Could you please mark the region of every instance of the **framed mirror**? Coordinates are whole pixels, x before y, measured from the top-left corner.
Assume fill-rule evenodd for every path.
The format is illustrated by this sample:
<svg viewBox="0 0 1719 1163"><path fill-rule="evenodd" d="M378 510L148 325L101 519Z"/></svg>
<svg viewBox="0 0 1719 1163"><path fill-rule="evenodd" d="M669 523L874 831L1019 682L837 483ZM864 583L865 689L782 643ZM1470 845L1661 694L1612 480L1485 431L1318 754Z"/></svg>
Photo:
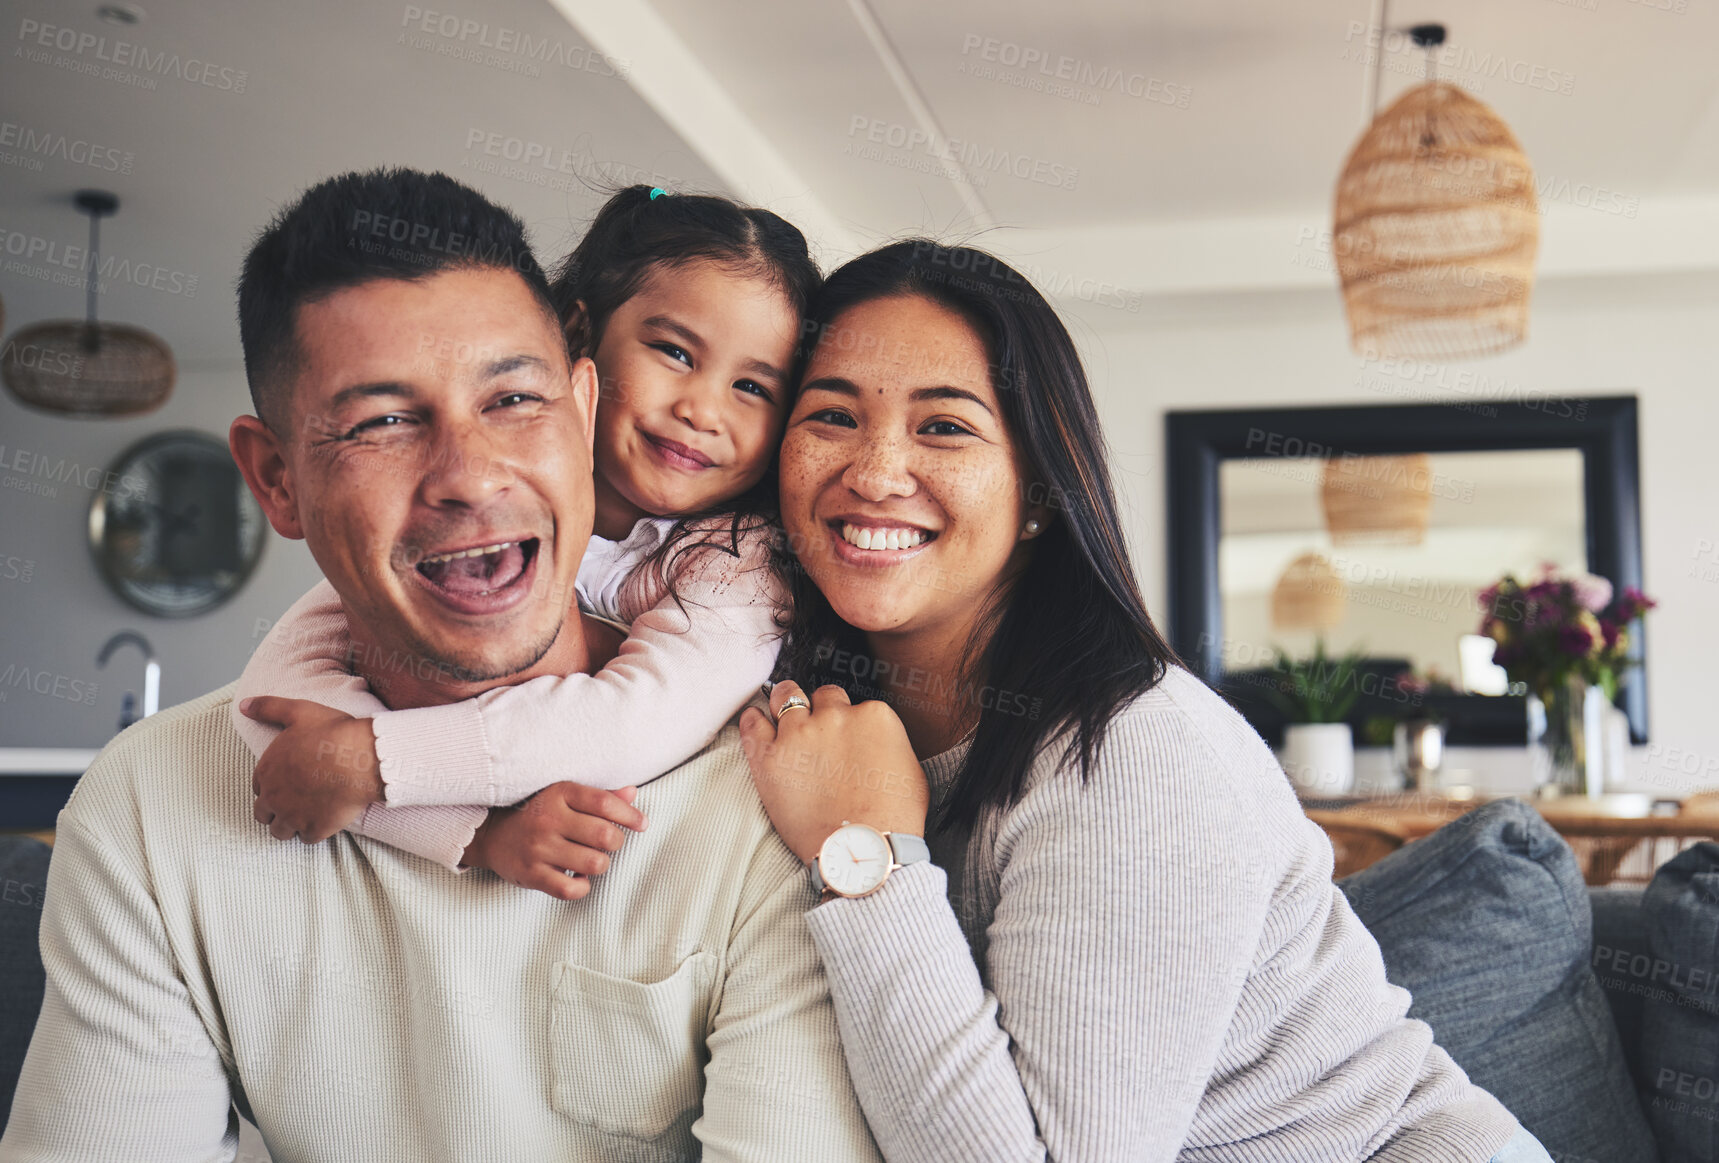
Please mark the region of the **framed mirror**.
<svg viewBox="0 0 1719 1163"><path fill-rule="evenodd" d="M267 521L233 461L225 443L205 433L183 429L153 435L131 446L114 462L92 502L88 520L89 543L101 576L121 599L144 612L163 617L187 617L214 609L238 592L257 566L265 539Z"/></svg>
<svg viewBox="0 0 1719 1163"><path fill-rule="evenodd" d="M1269 741L1280 737L1285 715L1265 693L1277 652L1304 659L1320 644L1328 654L1360 653L1359 696L1347 718L1354 726L1402 712L1401 680L1412 674L1416 700L1446 720L1452 744L1522 745L1526 736L1526 706L1491 661L1491 641L1477 636L1482 614L1478 593L1507 573L1530 579L1545 565L1603 576L1618 588L1641 585L1636 402L1633 397L1585 397L1488 404L1377 406L1171 412L1167 420L1171 643L1197 673L1227 694ZM1637 662L1618 694L1636 744L1647 739L1643 636L1639 623L1632 632L1631 655Z"/></svg>

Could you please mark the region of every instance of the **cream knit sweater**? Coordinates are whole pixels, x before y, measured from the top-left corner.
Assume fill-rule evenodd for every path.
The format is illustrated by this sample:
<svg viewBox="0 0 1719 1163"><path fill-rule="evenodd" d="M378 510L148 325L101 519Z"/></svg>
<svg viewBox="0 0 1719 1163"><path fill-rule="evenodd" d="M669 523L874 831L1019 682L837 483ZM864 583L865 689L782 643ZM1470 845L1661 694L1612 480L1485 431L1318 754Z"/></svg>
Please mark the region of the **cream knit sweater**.
<svg viewBox="0 0 1719 1163"><path fill-rule="evenodd" d="M876 1160L844 1063L827 989L802 914L814 898L805 870L769 829L732 727L685 765L639 792L650 829L630 837L586 900L568 905L478 872L459 875L370 839L344 834L316 847L275 841L251 818L251 755L232 728L229 687L139 722L104 749L61 814L40 934L48 989L0 1152L0 1160L230 1161L237 1147L235 1105L258 1123L274 1161L565 1160Z"/></svg>

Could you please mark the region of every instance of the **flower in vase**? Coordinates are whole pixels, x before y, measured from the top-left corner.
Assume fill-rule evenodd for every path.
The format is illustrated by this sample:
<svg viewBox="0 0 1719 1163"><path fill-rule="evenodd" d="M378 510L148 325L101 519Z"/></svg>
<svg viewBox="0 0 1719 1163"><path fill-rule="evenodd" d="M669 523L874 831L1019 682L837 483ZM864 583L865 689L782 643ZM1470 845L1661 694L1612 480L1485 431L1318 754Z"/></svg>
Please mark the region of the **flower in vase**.
<svg viewBox="0 0 1719 1163"><path fill-rule="evenodd" d="M1646 596L1639 588L1631 586L1625 588L1616 605L1612 615L1621 623L1626 624L1659 605L1656 601Z"/></svg>
<svg viewBox="0 0 1719 1163"><path fill-rule="evenodd" d="M1594 614L1604 611L1611 602L1613 594L1613 586L1609 580L1590 573L1583 573L1571 576L1568 583L1576 600L1584 611Z"/></svg>
<svg viewBox="0 0 1719 1163"><path fill-rule="evenodd" d="M1579 611L1569 620L1557 626L1555 630L1558 649L1571 659L1582 660L1598 655L1605 647L1604 626L1594 614L1584 609Z"/></svg>
<svg viewBox="0 0 1719 1163"><path fill-rule="evenodd" d="M1611 696L1629 667L1630 625L1656 604L1634 586L1618 592L1608 580L1588 573L1562 574L1549 567L1528 584L1509 574L1480 593L1484 613L1479 632L1495 640L1494 661L1505 669L1513 682L1523 682L1537 692L1554 691L1573 678L1600 684Z"/></svg>

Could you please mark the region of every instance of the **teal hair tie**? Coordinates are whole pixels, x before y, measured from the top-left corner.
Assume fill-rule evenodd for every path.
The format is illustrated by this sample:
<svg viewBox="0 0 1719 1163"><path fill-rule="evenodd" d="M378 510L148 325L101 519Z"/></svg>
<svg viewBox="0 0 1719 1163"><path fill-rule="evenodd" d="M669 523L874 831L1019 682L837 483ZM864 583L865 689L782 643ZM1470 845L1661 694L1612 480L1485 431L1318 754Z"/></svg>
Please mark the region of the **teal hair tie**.
<svg viewBox="0 0 1719 1163"><path fill-rule="evenodd" d="M656 187L651 189L649 196L650 200L654 201L660 196L668 192L659 187Z"/></svg>

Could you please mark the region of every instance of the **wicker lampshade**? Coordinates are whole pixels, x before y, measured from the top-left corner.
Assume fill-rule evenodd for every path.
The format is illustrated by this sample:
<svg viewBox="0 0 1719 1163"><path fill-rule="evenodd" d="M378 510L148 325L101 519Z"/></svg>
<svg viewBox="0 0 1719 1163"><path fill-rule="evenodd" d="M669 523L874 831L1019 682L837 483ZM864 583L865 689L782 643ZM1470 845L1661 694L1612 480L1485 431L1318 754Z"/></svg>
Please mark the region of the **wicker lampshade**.
<svg viewBox="0 0 1719 1163"><path fill-rule="evenodd" d="M1427 453L1400 456L1344 457L1326 460L1322 480L1321 501L1328 530L1334 544L1388 544L1419 545L1424 538L1431 501L1431 461Z"/></svg>
<svg viewBox="0 0 1719 1163"><path fill-rule="evenodd" d="M152 333L129 325L54 320L26 327L6 341L0 366L5 384L21 402L46 410L84 416L125 416L149 412L166 400L175 381L176 367L170 348Z"/></svg>
<svg viewBox="0 0 1719 1163"><path fill-rule="evenodd" d="M1488 107L1454 85L1433 81L1410 90L1376 118L1348 157L1337 186L1333 244L1355 351L1360 353L1435 358L1475 356L1504 350L1524 340L1540 224L1532 167L1507 125Z"/></svg>
<svg viewBox="0 0 1719 1163"><path fill-rule="evenodd" d="M118 212L118 197L105 190L80 190L72 201L90 220L89 260L85 266L86 319L42 322L20 330L0 350L0 379L21 402L49 411L82 416L129 416L151 411L168 398L177 374L171 349L162 339L139 327L98 322L99 220Z"/></svg>
<svg viewBox="0 0 1719 1163"><path fill-rule="evenodd" d="M1296 557L1285 569L1273 588L1270 609L1271 625L1278 630L1330 630L1342 621L1346 612L1347 598L1346 585L1328 560L1320 554L1309 552Z"/></svg>

